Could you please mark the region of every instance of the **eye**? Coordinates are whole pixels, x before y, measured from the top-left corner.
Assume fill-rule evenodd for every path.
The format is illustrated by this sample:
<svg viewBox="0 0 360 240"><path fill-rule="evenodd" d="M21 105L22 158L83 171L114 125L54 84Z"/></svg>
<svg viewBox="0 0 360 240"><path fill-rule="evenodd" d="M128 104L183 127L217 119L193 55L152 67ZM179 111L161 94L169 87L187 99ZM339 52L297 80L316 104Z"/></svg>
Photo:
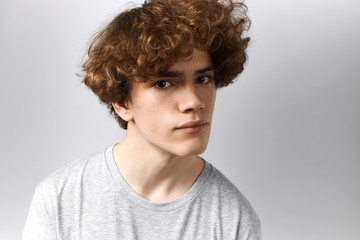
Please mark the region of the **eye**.
<svg viewBox="0 0 360 240"><path fill-rule="evenodd" d="M155 87L159 89L165 89L171 86L171 83L169 81L163 80L159 80L161 81L157 81L152 85Z"/></svg>
<svg viewBox="0 0 360 240"><path fill-rule="evenodd" d="M208 76L202 76L197 79L197 83L206 84L210 83L213 79L212 77Z"/></svg>

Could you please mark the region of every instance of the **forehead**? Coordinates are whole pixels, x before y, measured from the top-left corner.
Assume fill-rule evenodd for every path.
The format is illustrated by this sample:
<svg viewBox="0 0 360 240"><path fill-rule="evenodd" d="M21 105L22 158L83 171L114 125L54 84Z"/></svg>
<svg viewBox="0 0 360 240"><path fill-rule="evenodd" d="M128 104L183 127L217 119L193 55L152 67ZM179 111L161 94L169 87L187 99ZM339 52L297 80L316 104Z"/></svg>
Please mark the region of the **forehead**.
<svg viewBox="0 0 360 240"><path fill-rule="evenodd" d="M152 76L141 77L139 76L135 76L131 84L138 83L144 83L148 81L151 82L163 77L173 78L178 77L183 77L186 75L196 75L201 74L207 72L213 72L214 70L212 60L210 54L206 51L199 50L195 48L190 56L183 58L179 58L172 63L167 70L159 73Z"/></svg>
<svg viewBox="0 0 360 240"><path fill-rule="evenodd" d="M184 59L179 59L169 67L168 72L172 72L176 71L185 72L196 71L203 68L210 67L212 68L213 66L210 54L208 52L199 50L195 48L194 47L192 54Z"/></svg>

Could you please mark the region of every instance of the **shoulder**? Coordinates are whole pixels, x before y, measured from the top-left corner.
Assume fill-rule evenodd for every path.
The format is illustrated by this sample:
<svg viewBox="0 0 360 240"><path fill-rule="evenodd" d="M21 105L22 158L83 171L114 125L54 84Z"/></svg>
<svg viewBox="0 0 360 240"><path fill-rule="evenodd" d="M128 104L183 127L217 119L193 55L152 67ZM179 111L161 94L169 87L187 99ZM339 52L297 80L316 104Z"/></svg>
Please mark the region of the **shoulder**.
<svg viewBox="0 0 360 240"><path fill-rule="evenodd" d="M49 175L38 184L35 189L35 195L39 197L44 200L52 195L56 195L58 196L75 188L80 185L84 179L94 175L95 171L100 170L105 161L104 152L106 151L103 151L96 154L73 161L60 168Z"/></svg>
<svg viewBox="0 0 360 240"><path fill-rule="evenodd" d="M221 199L224 204L234 206L232 205L237 205L246 209L251 209L251 205L247 199L232 182L221 172L216 168L213 165L212 168L211 173L209 177L208 184L212 191L221 195Z"/></svg>
<svg viewBox="0 0 360 240"><path fill-rule="evenodd" d="M248 239L260 239L261 229L261 225L260 220L251 204L248 200L230 180L222 173L216 168L212 166L211 173L207 182L206 191L208 191L208 195L211 194L217 203L219 209L221 209L220 217L224 223L224 228L231 232L235 230L238 232L233 234L244 236L253 236Z"/></svg>
<svg viewBox="0 0 360 240"><path fill-rule="evenodd" d="M105 155L107 150L112 149L109 148L97 154L71 162L52 173L38 184L35 190L24 229L23 235L23 239L38 239L40 235L47 239L53 239L59 232L60 225L67 230L72 229L75 218L70 216L77 216L78 212L82 207L84 197L93 196L94 193L101 198L103 194L96 194L101 190L106 191L106 182L110 176Z"/></svg>

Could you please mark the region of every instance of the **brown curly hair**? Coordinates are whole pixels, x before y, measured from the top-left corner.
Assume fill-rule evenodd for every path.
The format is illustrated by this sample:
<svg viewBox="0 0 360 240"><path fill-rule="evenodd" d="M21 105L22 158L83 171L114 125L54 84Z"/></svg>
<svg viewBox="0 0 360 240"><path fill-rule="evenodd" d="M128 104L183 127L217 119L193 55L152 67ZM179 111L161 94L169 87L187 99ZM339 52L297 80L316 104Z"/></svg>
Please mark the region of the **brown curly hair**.
<svg viewBox="0 0 360 240"><path fill-rule="evenodd" d="M140 7L128 10L119 14L102 30L95 36L88 50L88 58L83 65L84 76L83 81L99 98L109 109L111 114L115 117L122 128L127 129L127 122L119 117L112 106L112 102L123 104L130 98L131 82L136 75L145 81L150 76L159 76L166 72L171 65L179 59L184 59L192 54L193 48L206 51L210 54L215 71L214 79L217 88L221 88L233 82L234 78L243 71L247 56L245 51L251 38L243 36L244 31L248 30L250 22L246 14L247 8L243 2L208 0L151 0L146 2Z"/></svg>

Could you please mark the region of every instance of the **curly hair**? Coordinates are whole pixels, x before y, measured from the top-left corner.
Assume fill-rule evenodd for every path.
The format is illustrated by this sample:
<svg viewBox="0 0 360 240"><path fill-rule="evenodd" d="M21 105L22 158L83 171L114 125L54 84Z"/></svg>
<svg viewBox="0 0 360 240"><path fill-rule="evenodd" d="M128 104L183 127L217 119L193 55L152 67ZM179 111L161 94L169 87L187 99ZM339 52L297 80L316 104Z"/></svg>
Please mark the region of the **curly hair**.
<svg viewBox="0 0 360 240"><path fill-rule="evenodd" d="M150 76L159 76L166 72L171 65L179 59L190 57L194 48L208 52L211 57L215 72L214 76L216 88L224 87L233 82L234 78L242 72L247 58L246 51L250 38L242 35L250 27L250 20L246 14L247 8L243 2L208 0L151 0L146 2L140 7L131 9L119 14L102 30L96 34L89 47L88 58L83 65L84 76L83 83L90 88L109 109L111 114L115 117L121 127L127 130L127 123L117 115L113 107L112 102L123 104L129 99L132 81L136 75L145 81Z"/></svg>

